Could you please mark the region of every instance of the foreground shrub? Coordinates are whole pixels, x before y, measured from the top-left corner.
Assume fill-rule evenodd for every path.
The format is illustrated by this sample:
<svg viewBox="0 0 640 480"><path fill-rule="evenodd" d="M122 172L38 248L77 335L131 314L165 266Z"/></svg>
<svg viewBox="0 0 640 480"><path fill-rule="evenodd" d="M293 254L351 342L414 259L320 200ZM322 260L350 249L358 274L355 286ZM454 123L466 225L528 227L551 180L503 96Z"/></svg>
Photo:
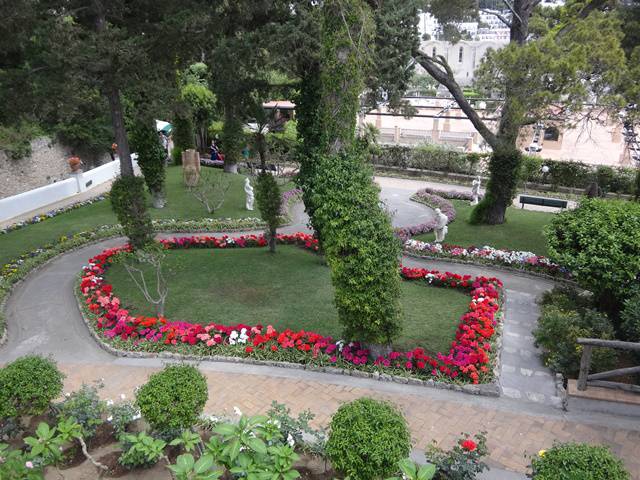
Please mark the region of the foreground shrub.
<svg viewBox="0 0 640 480"><path fill-rule="evenodd" d="M121 443L122 453L118 461L124 466L131 469L139 467L149 467L155 464L163 457L166 444L163 440L154 438L148 435L144 431L137 434L124 434L121 438Z"/></svg>
<svg viewBox="0 0 640 480"><path fill-rule="evenodd" d="M600 480L627 480L631 478L625 469L622 461L612 454L607 447L573 443L554 445L552 449L540 452L538 456L531 460L532 478L538 480L575 480L579 479Z"/></svg>
<svg viewBox="0 0 640 480"><path fill-rule="evenodd" d="M94 436L97 430L97 426L103 423L102 417L106 410L106 403L99 398L98 390L98 386L91 386L83 384L79 390L70 394L66 399L55 407L57 411L60 420L67 419L73 419L81 426L83 437L88 438Z"/></svg>
<svg viewBox="0 0 640 480"><path fill-rule="evenodd" d="M562 373L565 377L576 378L579 372L579 367L583 348L577 344L576 340L580 337L591 338L614 339L614 330L610 321L602 314L594 310L586 310L582 312L571 310L564 310L554 305L546 305L543 309L537 326L533 333L536 345L542 348L543 352L542 356L545 364L553 370ZM591 372L603 371L614 367L616 360L616 351L609 349L597 348L592 351Z"/></svg>
<svg viewBox="0 0 640 480"><path fill-rule="evenodd" d="M38 415L44 413L49 406L51 401L62 393L64 375L59 371L53 361L36 355L31 355L20 358L0 369L0 420L25 415Z"/></svg>
<svg viewBox="0 0 640 480"><path fill-rule="evenodd" d="M407 457L411 449L410 434L405 420L401 413L391 404L368 398L362 398L341 406L331 419L329 436L326 446L326 452L335 469L355 480L364 480L382 478L396 472L399 461Z"/></svg>
<svg viewBox="0 0 640 480"><path fill-rule="evenodd" d="M545 230L549 246L549 257L555 262L569 269L577 282L584 288L593 292L600 308L616 316L621 309L623 300L629 296L637 283L640 270L640 203L623 201L592 199L583 199L577 209L557 214Z"/></svg>
<svg viewBox="0 0 640 480"><path fill-rule="evenodd" d="M141 248L152 241L153 237L151 220L145 204L144 180L140 177L132 176L120 176L112 184L110 197L112 208L123 228L125 234L135 249Z"/></svg>
<svg viewBox="0 0 640 480"><path fill-rule="evenodd" d="M475 435L472 440L466 433L462 436L451 450L446 451L437 446L435 442L427 447L426 454L427 459L436 466L438 473L437 478L444 480L474 480L478 474L489 468L481 459L489 454L486 445L486 435L484 432Z"/></svg>
<svg viewBox="0 0 640 480"><path fill-rule="evenodd" d="M160 372L153 374L147 383L140 388L136 394L136 403L142 416L152 427L160 432L170 432L187 429L194 425L203 409L208 397L208 391L205 378L195 367L188 365L172 365L166 367Z"/></svg>

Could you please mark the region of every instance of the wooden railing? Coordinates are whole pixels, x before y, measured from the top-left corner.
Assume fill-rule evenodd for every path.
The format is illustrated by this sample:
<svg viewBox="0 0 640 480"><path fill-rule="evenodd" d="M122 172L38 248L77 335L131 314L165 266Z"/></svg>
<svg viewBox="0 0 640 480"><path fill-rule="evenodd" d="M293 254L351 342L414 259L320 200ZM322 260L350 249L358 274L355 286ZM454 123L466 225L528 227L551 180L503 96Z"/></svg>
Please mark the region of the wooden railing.
<svg viewBox="0 0 640 480"><path fill-rule="evenodd" d="M587 338L578 338L577 343L583 347L578 381L577 386L578 390L586 390L587 386L594 386L617 389L640 393L640 386L623 383L602 380L607 378L636 373L640 373L640 366L629 367L593 374L589 374L592 352L593 348L610 348L618 350L627 350L640 352L640 343L618 341Z"/></svg>

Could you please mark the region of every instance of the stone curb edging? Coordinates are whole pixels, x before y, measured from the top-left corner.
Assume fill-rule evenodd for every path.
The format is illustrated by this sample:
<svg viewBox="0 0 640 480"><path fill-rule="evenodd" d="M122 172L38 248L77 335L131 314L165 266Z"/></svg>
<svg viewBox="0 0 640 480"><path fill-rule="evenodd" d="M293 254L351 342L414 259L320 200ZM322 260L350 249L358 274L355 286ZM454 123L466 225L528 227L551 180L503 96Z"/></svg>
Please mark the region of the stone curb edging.
<svg viewBox="0 0 640 480"><path fill-rule="evenodd" d="M402 384L419 385L432 388L457 391L469 394L496 397L501 396L501 387L499 381L499 377L501 369L500 359L502 348L502 321L499 323L500 327L496 332L495 347L500 353L494 357L495 364L493 369L494 381L483 384L459 384L442 382L431 379L425 380L417 378L386 374L378 372L367 372L354 369L344 369L332 367L323 367L289 362L262 360L239 357L233 357L221 355L204 356L167 352L136 352L115 348L102 338L94 328L82 304L82 299L79 293L79 286L80 278L74 284L74 294L82 319L90 334L101 348L114 356L129 358L147 358L192 361L200 362L205 361L228 363L237 363L285 368L371 379ZM502 320L504 319L504 313L502 313Z"/></svg>
<svg viewBox="0 0 640 480"><path fill-rule="evenodd" d="M515 268L504 265L500 265L492 263L483 263L478 261L457 259L458 258L441 257L430 255L420 255L409 250L403 249L403 254L409 257L420 259L440 261L459 264L463 264L483 267L487 267L502 271L523 276L533 276L574 287L578 286L574 281L556 277L543 273Z"/></svg>

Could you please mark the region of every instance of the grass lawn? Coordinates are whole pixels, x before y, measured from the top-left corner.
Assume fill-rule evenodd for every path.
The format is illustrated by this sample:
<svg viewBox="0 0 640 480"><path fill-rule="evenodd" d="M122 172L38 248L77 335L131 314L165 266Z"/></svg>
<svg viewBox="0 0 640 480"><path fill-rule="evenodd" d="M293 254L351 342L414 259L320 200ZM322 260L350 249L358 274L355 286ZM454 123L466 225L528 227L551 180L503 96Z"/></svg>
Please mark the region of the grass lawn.
<svg viewBox="0 0 640 480"><path fill-rule="evenodd" d="M116 224L117 220L111 209L110 201L107 200L73 210L36 224L0 236L0 266L24 253L56 240L60 237L104 225ZM153 209L149 200L149 210L154 219L170 218L183 219L197 219L209 216L204 207L183 187L181 167L168 167L167 176L167 206L162 209ZM245 194L243 189L244 175L225 174L219 169L212 169L216 174L229 176L232 185L227 193L224 205L211 216L222 218L260 217L259 210L249 211L245 210Z"/></svg>
<svg viewBox="0 0 640 480"><path fill-rule="evenodd" d="M273 256L263 248L225 250L213 249L191 249L170 251L167 259L169 291L165 314L169 319L205 323L215 322L227 325L237 323L272 325L278 329L289 328L296 330L304 329L339 338L342 331L333 302L333 292L329 270L320 257L294 246L278 246L278 252ZM470 298L466 293L453 289L431 287L421 282L402 281L402 302L404 321L404 331L396 343L397 348L408 349L419 345L432 352L448 351L461 315L467 311ZM106 277L125 306L140 314L154 315L154 310L150 308L122 266L115 263L107 273Z"/></svg>
<svg viewBox="0 0 640 480"><path fill-rule="evenodd" d="M487 245L504 249L528 251L541 255L547 255L547 243L542 231L544 226L551 222L554 214L521 209L509 206L506 216L507 220L505 224L492 226L486 225L472 225L467 222L473 208L467 201L457 200L452 200L457 213L456 220L448 226L448 233L445 239L445 243L463 246L482 246ZM416 236L416 239L426 241L434 241L434 233Z"/></svg>

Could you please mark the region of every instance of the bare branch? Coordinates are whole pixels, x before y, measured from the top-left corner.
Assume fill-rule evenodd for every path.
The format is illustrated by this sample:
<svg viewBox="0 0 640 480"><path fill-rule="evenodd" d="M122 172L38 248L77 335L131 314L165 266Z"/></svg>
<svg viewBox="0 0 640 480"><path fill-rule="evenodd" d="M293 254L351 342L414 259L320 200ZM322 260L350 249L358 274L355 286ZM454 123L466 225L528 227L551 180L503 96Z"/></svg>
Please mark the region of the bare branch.
<svg viewBox="0 0 640 480"><path fill-rule="evenodd" d="M519 21L520 23L524 23L522 19L518 13L516 11L512 3L508 0L503 0L504 3L512 13ZM540 2L540 0L535 1L536 4Z"/></svg>
<svg viewBox="0 0 640 480"><path fill-rule="evenodd" d="M503 24L510 28L511 28L512 24L511 23L506 17L499 13L499 12L488 9L480 9L480 11L488 14L496 16Z"/></svg>
<svg viewBox="0 0 640 480"><path fill-rule="evenodd" d="M414 56L416 60L436 81L445 86L455 99L458 105L463 111L486 142L495 150L498 146L498 141L497 137L488 127L468 101L464 96L461 88L455 80L452 71L445 58L441 56L433 57L419 50L415 51Z"/></svg>

